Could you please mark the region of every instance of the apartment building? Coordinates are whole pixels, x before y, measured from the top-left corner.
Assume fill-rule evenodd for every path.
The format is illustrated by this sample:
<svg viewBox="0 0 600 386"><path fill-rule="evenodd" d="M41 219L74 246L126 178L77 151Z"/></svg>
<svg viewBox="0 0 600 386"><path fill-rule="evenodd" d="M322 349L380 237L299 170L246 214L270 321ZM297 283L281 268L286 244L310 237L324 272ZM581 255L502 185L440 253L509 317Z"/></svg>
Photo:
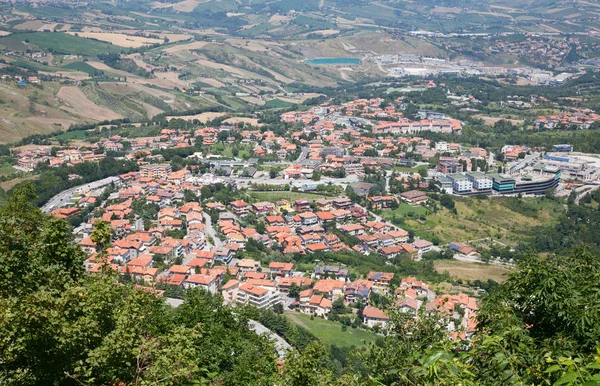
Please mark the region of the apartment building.
<svg viewBox="0 0 600 386"><path fill-rule="evenodd" d="M140 166L140 173L142 177L149 177L153 178L166 179L171 172L172 172L172 168L170 164L151 164L145 165Z"/></svg>
<svg viewBox="0 0 600 386"><path fill-rule="evenodd" d="M282 303L278 292L269 290L262 287L253 285L245 282L244 284L240 285L238 290L236 299L237 303L253 306L260 309L265 309L272 308L275 304Z"/></svg>

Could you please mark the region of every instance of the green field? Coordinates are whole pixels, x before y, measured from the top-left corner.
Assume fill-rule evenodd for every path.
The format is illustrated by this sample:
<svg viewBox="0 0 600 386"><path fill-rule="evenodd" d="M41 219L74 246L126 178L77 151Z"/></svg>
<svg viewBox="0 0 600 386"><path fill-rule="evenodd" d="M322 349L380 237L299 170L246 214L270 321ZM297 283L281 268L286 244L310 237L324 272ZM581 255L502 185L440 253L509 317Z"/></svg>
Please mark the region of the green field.
<svg viewBox="0 0 600 386"><path fill-rule="evenodd" d="M11 50L20 51L24 51L28 48L27 47L21 40L17 39L16 39L12 36L6 36L8 37L0 38L0 45L4 46L6 49Z"/></svg>
<svg viewBox="0 0 600 386"><path fill-rule="evenodd" d="M63 66L63 68L68 69L84 72L89 74L90 75L94 75L101 74L102 72L88 64L84 62L74 62L67 65Z"/></svg>
<svg viewBox="0 0 600 386"><path fill-rule="evenodd" d="M404 203L400 203L398 208L394 210L386 209L382 211L381 216L387 220L391 220L395 217L402 217L410 214L411 213L416 216L426 215L427 209L421 206L412 206L408 204Z"/></svg>
<svg viewBox="0 0 600 386"><path fill-rule="evenodd" d="M346 331L342 331L342 323L330 321L317 317L311 320L309 315L293 312L286 312L285 314L288 319L299 326L307 329L327 346L335 345L339 347L363 346L366 344L375 342L377 335L360 329L355 329L348 327Z"/></svg>
<svg viewBox="0 0 600 386"><path fill-rule="evenodd" d="M78 139L85 138L88 132L84 130L74 130L72 131L68 131L64 133L58 135L53 138L65 140Z"/></svg>
<svg viewBox="0 0 600 386"><path fill-rule="evenodd" d="M292 103L278 99L274 99L266 102L263 107L270 108L284 108L293 105Z"/></svg>
<svg viewBox="0 0 600 386"><path fill-rule="evenodd" d="M10 175L18 172L18 170L14 168L8 163L0 163L0 176Z"/></svg>
<svg viewBox="0 0 600 386"><path fill-rule="evenodd" d="M314 201L322 198L329 199L335 198L335 196L330 196L319 194L312 193L294 192L284 191L262 192L253 192L255 191L249 193L251 197L262 200L272 202L283 199L287 200L291 202L295 200L304 198L310 201Z"/></svg>
<svg viewBox="0 0 600 386"><path fill-rule="evenodd" d="M41 49L45 49L55 53L80 55L89 56L95 56L104 53L118 53L123 50L121 47L115 46L108 43L74 36L65 33L45 32L31 32L29 33L20 33L14 34L7 38L0 39L0 44L4 45L5 40L18 40L35 46Z"/></svg>

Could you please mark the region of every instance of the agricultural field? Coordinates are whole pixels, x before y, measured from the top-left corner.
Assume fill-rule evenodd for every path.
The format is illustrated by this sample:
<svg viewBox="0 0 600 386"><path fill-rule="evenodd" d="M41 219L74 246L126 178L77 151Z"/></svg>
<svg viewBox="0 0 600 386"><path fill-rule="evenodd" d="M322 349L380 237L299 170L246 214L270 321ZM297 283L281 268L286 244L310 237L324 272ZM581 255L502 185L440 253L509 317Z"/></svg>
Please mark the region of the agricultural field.
<svg viewBox="0 0 600 386"><path fill-rule="evenodd" d="M346 331L342 331L342 323L330 321L315 317L312 321L309 315L293 312L286 312L285 315L288 319L299 326L305 328L322 341L327 346L335 345L339 347L349 347L353 346L360 347L370 343L374 343L377 338L376 334L359 329L355 329L348 327Z"/></svg>
<svg viewBox="0 0 600 386"><path fill-rule="evenodd" d="M149 37L135 36L117 33L99 32L79 32L77 33L71 32L70 35L106 42L116 46L129 48L132 47L136 48L154 44L161 44L165 42L162 39L150 38Z"/></svg>
<svg viewBox="0 0 600 386"><path fill-rule="evenodd" d="M82 72L86 73L91 76L100 74L103 73L99 70L95 68L84 62L73 62L63 66L64 69L73 70Z"/></svg>
<svg viewBox="0 0 600 386"><path fill-rule="evenodd" d="M46 133L54 131L67 129L71 124L75 124L79 120L67 112L60 109L61 103L56 95L60 87L55 83L44 83L42 87L29 86L25 87L17 87L16 83L10 82L0 82L0 99L4 102L0 104L0 139L0 143L6 143L15 141L25 136L40 133Z"/></svg>
<svg viewBox="0 0 600 386"><path fill-rule="evenodd" d="M486 281L490 279L500 283L501 282L507 279L507 275L510 271L509 268L502 266L490 264L476 263L454 260L435 260L434 265L436 270L441 273L448 272L452 277L464 280L475 280Z"/></svg>
<svg viewBox="0 0 600 386"><path fill-rule="evenodd" d="M57 54L65 54L89 56L93 56L105 53L118 53L122 51L121 47L102 42L75 36L65 33L43 32L29 32L25 33L16 33L8 37L0 38L0 45L6 46L5 42L14 42L9 44L14 46L15 42L19 42L27 47L31 45L41 49L45 49Z"/></svg>
<svg viewBox="0 0 600 386"><path fill-rule="evenodd" d="M274 99L267 101L264 105L265 107L272 108L283 108L288 107L292 105L292 103L278 99Z"/></svg>

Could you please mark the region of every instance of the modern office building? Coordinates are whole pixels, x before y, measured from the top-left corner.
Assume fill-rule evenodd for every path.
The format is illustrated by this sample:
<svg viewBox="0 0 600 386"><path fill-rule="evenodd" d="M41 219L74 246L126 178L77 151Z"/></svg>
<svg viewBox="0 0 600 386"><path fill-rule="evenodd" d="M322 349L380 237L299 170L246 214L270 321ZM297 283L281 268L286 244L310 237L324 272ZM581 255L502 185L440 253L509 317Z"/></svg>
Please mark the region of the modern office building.
<svg viewBox="0 0 600 386"><path fill-rule="evenodd" d="M487 175L492 178L493 183L492 184L492 189L497 192L501 193L505 193L509 194L513 192L515 187L515 179L510 176L505 174L492 173Z"/></svg>
<svg viewBox="0 0 600 386"><path fill-rule="evenodd" d="M503 174L490 174L493 180L493 190L501 194L516 194L539 195L545 194L548 189L553 189L557 187L559 183L561 175L559 170L546 167L540 174L528 174L517 176L511 176Z"/></svg>
<svg viewBox="0 0 600 386"><path fill-rule="evenodd" d="M453 174L446 176L452 181L453 193L455 194L468 193L472 192L473 188L473 182L466 176L462 174Z"/></svg>
<svg viewBox="0 0 600 386"><path fill-rule="evenodd" d="M453 185L452 180L446 177L441 176L436 178L436 185L440 191L445 193L448 194L453 194Z"/></svg>
<svg viewBox="0 0 600 386"><path fill-rule="evenodd" d="M480 172L471 172L466 174L467 178L472 182L474 188L479 191L491 191L493 183L492 179L490 176Z"/></svg>

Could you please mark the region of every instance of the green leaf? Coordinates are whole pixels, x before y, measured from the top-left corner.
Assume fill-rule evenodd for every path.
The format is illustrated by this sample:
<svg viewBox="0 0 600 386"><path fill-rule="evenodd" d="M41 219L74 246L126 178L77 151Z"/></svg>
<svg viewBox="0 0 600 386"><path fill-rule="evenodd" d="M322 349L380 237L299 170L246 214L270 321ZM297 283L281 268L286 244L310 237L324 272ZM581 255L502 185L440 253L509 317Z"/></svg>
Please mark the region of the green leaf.
<svg viewBox="0 0 600 386"><path fill-rule="evenodd" d="M568 373L562 377L555 382L554 385L556 386L569 384L575 380L576 378L577 380L578 374L576 373Z"/></svg>
<svg viewBox="0 0 600 386"><path fill-rule="evenodd" d="M551 366L544 371L547 373L551 373L557 371L561 369L561 366L557 365L553 365Z"/></svg>

